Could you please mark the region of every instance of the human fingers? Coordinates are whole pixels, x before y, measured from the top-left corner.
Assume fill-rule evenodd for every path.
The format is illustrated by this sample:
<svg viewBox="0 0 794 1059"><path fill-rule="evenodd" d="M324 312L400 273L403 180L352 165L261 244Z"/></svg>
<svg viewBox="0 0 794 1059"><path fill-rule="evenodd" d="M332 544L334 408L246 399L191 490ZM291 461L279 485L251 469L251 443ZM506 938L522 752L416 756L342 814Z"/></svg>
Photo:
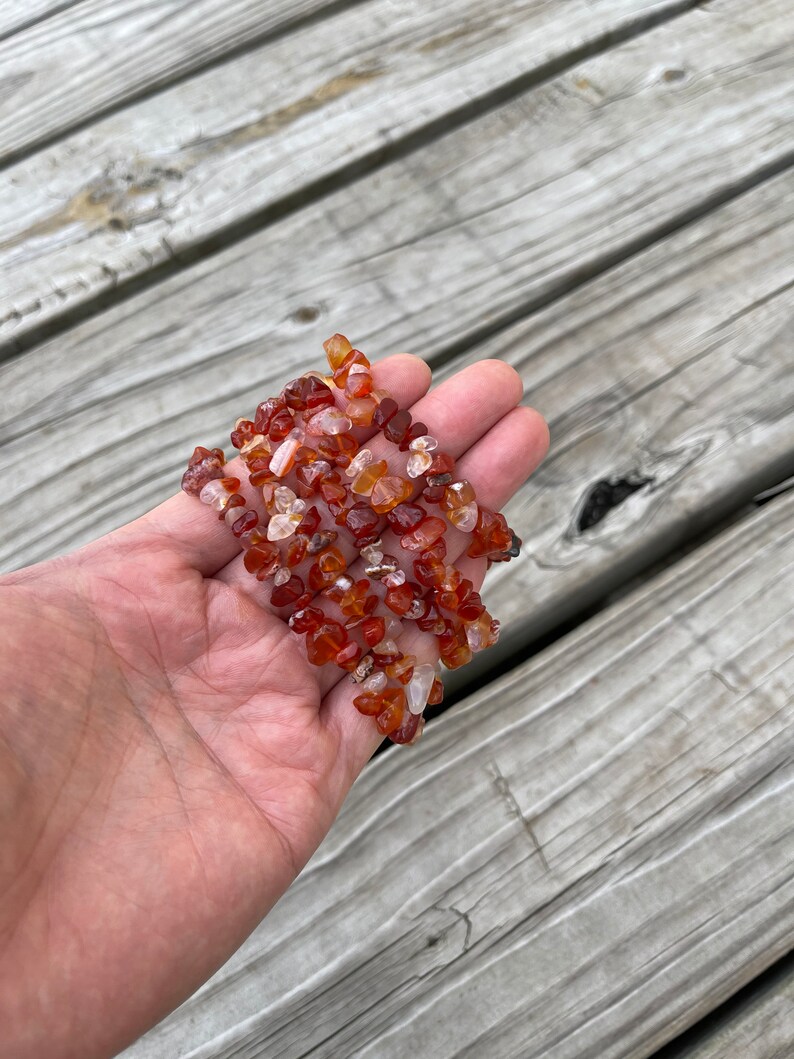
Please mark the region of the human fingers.
<svg viewBox="0 0 794 1059"><path fill-rule="evenodd" d="M500 507L533 472L545 456L548 446L548 432L545 422L538 412L530 408L521 406L508 413L466 452L457 462L456 475L472 483L480 503L487 507ZM382 534L382 550L393 557L408 581L416 583L414 564L419 552L402 548L399 537L390 528ZM471 542L471 536L449 524L443 537L447 550L445 562L459 567ZM323 695L339 680L339 671L328 665L320 674L320 688ZM353 581L366 577L366 562L360 558L346 571ZM466 563L481 571L480 584L486 568L485 559L466 559ZM323 599L314 601L333 617L339 617L333 604ZM370 587L374 592L385 596L385 592L376 582ZM402 630L411 629L411 621L402 621ZM438 514L438 508L426 507L428 514Z"/></svg>
<svg viewBox="0 0 794 1059"><path fill-rule="evenodd" d="M458 471L473 483L480 503L495 509L502 507L542 461L548 449L548 430L542 417L534 409L519 407L505 416L459 461ZM340 747L338 782L344 786L352 781L382 740L371 717L360 715L352 703L359 690L349 679L338 680L329 666L329 675L321 674L321 685L334 682L327 690L321 709L321 718L332 729ZM402 653L415 655L419 662L437 662L438 652L435 637L420 630L410 622L404 621L397 642ZM448 552L449 559L457 565L463 575L473 581L476 589L480 587L486 571L486 560L464 556L469 539L463 538Z"/></svg>
<svg viewBox="0 0 794 1059"><path fill-rule="evenodd" d="M168 545L180 559L206 576L214 575L242 551L241 546L224 521L218 519L204 504L180 491L125 529L149 535ZM430 369L420 358L407 354L397 354L374 364L372 370L376 386L389 390L401 406L414 405L427 391L430 384ZM240 491L252 508L266 517L259 491L248 485L246 468L238 456L225 466L226 476L240 478ZM360 435L362 441L373 435L374 429Z"/></svg>
<svg viewBox="0 0 794 1059"><path fill-rule="evenodd" d="M413 422L425 422L442 449L457 458L470 448L476 441L514 407L520 398L522 387L520 378L512 368L500 361L483 361L468 367L432 390L409 409ZM216 578L248 595L265 608L271 609L272 584L262 585L253 578L245 568L242 555L238 555L223 569L216 574ZM401 452L382 435L377 435L368 446L375 460L384 460L388 465L388 473L405 476L406 454ZM355 545L344 532L334 543L345 564L354 564L358 552ZM334 521L323 501L314 495L309 502L316 506L322 518L321 528L334 529ZM308 556L292 572L310 589L309 573L316 559ZM414 492L418 492L421 486L417 480ZM387 525L384 517L380 522L381 528Z"/></svg>

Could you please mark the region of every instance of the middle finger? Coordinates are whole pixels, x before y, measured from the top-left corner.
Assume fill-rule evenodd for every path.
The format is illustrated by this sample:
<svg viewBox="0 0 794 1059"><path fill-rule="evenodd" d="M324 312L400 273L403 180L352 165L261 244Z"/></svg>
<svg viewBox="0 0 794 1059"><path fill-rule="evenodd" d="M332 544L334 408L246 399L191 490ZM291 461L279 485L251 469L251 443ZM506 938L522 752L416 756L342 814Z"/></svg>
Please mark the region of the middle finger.
<svg viewBox="0 0 794 1059"><path fill-rule="evenodd" d="M521 397L522 387L520 378L512 368L500 361L483 361L470 366L444 382L412 406L410 410L413 421L427 423L429 432L438 440L440 449L457 459L517 404ZM258 605L271 612L284 615L285 608L274 608L271 603L273 582L259 583L245 568L242 555L238 555L215 576L219 580L252 598ZM384 459L388 465L388 473L405 476L406 453L401 452L381 434L367 444L375 460ZM359 551L344 532L334 543L347 563L353 565ZM307 503L316 505L322 517L321 528L335 528L335 523L326 506L318 496L312 496ZM316 559L310 556L292 571L306 584L309 569ZM421 479L416 479L414 497L419 493ZM387 526L385 518L380 521L383 527Z"/></svg>

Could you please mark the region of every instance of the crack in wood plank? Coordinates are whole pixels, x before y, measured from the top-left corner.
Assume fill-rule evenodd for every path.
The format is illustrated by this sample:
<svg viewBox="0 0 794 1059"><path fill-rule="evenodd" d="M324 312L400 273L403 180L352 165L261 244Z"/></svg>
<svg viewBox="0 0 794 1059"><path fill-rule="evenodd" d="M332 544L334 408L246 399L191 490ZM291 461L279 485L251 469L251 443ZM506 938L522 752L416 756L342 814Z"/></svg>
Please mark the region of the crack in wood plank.
<svg viewBox="0 0 794 1059"><path fill-rule="evenodd" d="M544 43L543 55L529 61L529 68L515 72L516 58L501 61L498 73L488 70L487 53L476 64L463 61L460 68L478 76L462 78L452 56L444 60L439 71L426 71L427 85L417 84L415 103L406 98L405 112L397 117L398 135L391 135L379 108L370 107L363 134L358 125L354 143L341 142L322 173L307 174L298 157L295 178L289 181L279 152L276 174L269 172L273 157L270 151L255 164L262 171L259 179L253 174L244 195L234 195L234 186L248 171L233 154L241 147L277 135L269 129L281 122L278 132L283 134L298 113L305 118L316 109L305 95L294 113L288 101L274 113L235 125L223 149L224 132L202 134L192 142L214 145L202 158L226 158L222 179L214 180L170 131L169 143L133 144L132 150L143 158L168 159L173 166L192 175L177 198L156 217L173 235L174 254L158 257L156 224L138 226L153 241L147 254L134 255L125 240L123 260L118 262L119 242L94 250L85 263L93 281L94 310L130 295L248 235L301 208L310 199L319 199L369 172L375 172L389 162L410 155L438 137L512 101L533 86L562 73L570 65L603 52L684 14L697 0L666 0L623 22L617 13L617 25L595 36L585 34L557 55ZM46 296L25 300L20 296L6 314L6 325L13 323L17 353L93 311L76 282L71 289L58 261L59 288L69 290L70 304L49 304L49 283ZM73 168L72 157L80 153L80 136L76 133L58 149L52 151L56 171ZM106 290L94 262L104 260L122 280ZM452 95L435 90L424 102L425 87L434 87L442 73L456 84ZM201 206L186 231L183 214L188 213L194 189L200 189ZM31 231L38 269L48 251L41 245L44 229ZM383 49L375 49L364 68L380 71ZM332 76L328 106L347 82L335 82L345 71ZM88 242L76 231L74 238L78 257L87 252ZM122 144L105 166L130 156ZM396 82L383 90L400 99L398 68ZM94 227L95 243L108 242L107 232ZM211 190L216 184L224 189L223 201L216 203ZM182 124L202 123L201 114L184 117ZM82 190L72 187L66 199L77 202ZM93 141L101 134L101 124L84 137ZM525 67L528 60L517 44L512 47ZM57 239L50 251L60 258L62 249ZM325 136L326 145L336 143L336 137ZM446 100L447 111L439 110L439 101ZM202 91L196 88L196 96L204 103ZM131 124L136 120L136 110L129 115ZM317 146L322 158L329 151ZM121 226L124 231L134 230L134 225ZM526 32L532 42L531 24Z"/></svg>
<svg viewBox="0 0 794 1059"><path fill-rule="evenodd" d="M524 664L438 721L409 760L389 751L362 775L322 851L256 934L211 984L125 1053L131 1059L210 1054L219 1059L289 1054L397 1059L418 1049L437 1058L518 1055L531 1059L647 1055L704 1014L786 951L794 909L792 698L769 697L770 681L791 682L794 660L787 628L791 590L794 498L782 496L540 656ZM518 805L554 804L544 812L544 832L554 850L554 874L543 872L524 835L502 824L507 799L483 797L483 785L471 782L485 755L492 784L510 761L508 790ZM697 652L687 652L678 617L690 615L692 629L720 630L718 667L736 660L752 678L745 695L728 703ZM615 732L635 732L612 757ZM691 723L683 726L672 707L685 707ZM604 680L589 687L588 675L604 672Z"/></svg>
<svg viewBox="0 0 794 1059"><path fill-rule="evenodd" d="M513 793L507 780L494 759L490 758L493 784L497 792L507 807L511 815L517 819L528 836L535 852L538 856L545 871L550 872L550 867L545 855L541 844L536 835L530 820L525 817Z"/></svg>

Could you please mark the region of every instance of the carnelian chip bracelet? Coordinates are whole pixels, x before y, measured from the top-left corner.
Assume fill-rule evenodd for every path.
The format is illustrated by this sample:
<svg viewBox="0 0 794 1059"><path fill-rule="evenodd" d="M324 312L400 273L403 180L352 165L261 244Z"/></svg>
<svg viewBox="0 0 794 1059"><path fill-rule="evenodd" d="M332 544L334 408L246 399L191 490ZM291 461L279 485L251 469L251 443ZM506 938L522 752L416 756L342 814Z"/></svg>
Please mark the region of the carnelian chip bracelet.
<svg viewBox="0 0 794 1059"><path fill-rule="evenodd" d="M440 659L448 669L458 668L498 640L499 624L486 610L471 581L446 560L448 527L472 536L465 554L498 563L519 555L520 542L502 515L478 504L472 483L455 479L455 459L439 450L437 440L384 390L375 388L369 360L339 333L324 343L331 375L312 372L287 384L279 396L258 404L253 420L239 419L230 437L245 467L250 485L262 493L267 520L249 506L240 491L240 479L226 474L223 450L196 447L182 479L182 489L214 509L242 544L245 569L260 581L272 580L271 605L288 612L289 627L306 638L307 659L316 666L334 662L361 687L353 702L360 712L374 717L378 730L396 743L415 743L424 728L424 707L441 703L444 689L435 666L400 651L396 639L405 620L436 637ZM406 457L405 476L391 472L386 459L376 460L370 448L361 446L353 430L375 428ZM403 559L386 551L381 533L390 530L398 539ZM340 545L354 546L349 561ZM414 571L409 581L404 568Z"/></svg>

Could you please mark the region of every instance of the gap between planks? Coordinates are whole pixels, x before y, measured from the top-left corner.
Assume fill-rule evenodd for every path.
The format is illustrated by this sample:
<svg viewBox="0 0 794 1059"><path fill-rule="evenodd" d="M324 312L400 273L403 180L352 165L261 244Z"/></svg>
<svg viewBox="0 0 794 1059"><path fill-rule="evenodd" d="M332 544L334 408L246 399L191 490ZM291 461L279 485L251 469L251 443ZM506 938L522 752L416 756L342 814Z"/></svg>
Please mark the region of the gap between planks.
<svg viewBox="0 0 794 1059"><path fill-rule="evenodd" d="M646 1055L703 1016L786 951L794 914L790 814L794 788L791 753L794 664L785 620L793 575L792 497L780 497L558 644L430 725L416 751L384 754L359 779L327 840L274 911L222 970L176 1012L129 1049L125 1057L326 1056L353 1054L388 1059L418 1050L435 1056L618 1057ZM525 825L528 820L549 866L546 870Z"/></svg>
<svg viewBox="0 0 794 1059"><path fill-rule="evenodd" d="M692 206L620 247L613 253L605 254L537 297L533 298L460 340L440 349L429 358L428 362L434 371L453 361L470 354L476 347L494 339L514 325L520 323L538 311L551 305L584 284L617 267L707 216L724 205L785 173L794 166L794 149L787 154L732 185L719 190Z"/></svg>
<svg viewBox="0 0 794 1059"><path fill-rule="evenodd" d="M30 10L31 4L27 2L28 11L20 19L18 13L18 0L8 0L0 6L0 44L25 31L37 26L55 16L77 6L84 0L43 0L43 6ZM8 7L12 2L17 9L12 15L6 16L3 9Z"/></svg>
<svg viewBox="0 0 794 1059"><path fill-rule="evenodd" d="M267 28L251 34L240 42L215 52L210 49L204 59L204 50L197 50L192 58L170 69L168 73L153 76L150 82L136 90L132 89L118 100L99 105L89 115L75 119L50 132L39 136L31 135L20 147L7 149L0 156L0 173L16 164L113 114L123 111L195 76L222 65L340 12L370 2L362 0L310 0L309 7L299 13L275 18ZM35 29L41 24L62 13L67 14L73 8L81 6L91 0L77 0L76 4L66 2L61 9L51 12L23 27L7 34L0 41L12 39L27 29ZM103 7L107 0L97 0L94 6Z"/></svg>
<svg viewBox="0 0 794 1059"><path fill-rule="evenodd" d="M387 138L357 157L351 151L352 160L308 179L293 190L277 195L273 201L214 229L210 234L176 247L164 238L159 261L150 255L148 268L141 262L138 270L126 276L106 276L106 286L73 305L67 304L44 322L0 342L0 361L19 355L52 337L56 337L98 312L117 305L204 260L212 258L239 241L258 233L310 204L322 200L391 163L410 156L442 136L466 126L566 72L587 59L599 56L682 16L700 5L700 0L678 0L667 6L640 14L632 21L613 26L505 81L457 105L396 138ZM251 41L205 65L184 75L183 80L230 61L277 39L360 4L364 0L342 0L277 29L258 41ZM25 152L0 159L1 171L113 113L156 94L154 89L92 116L91 120L70 128ZM157 93L178 83L176 79L158 86ZM578 282L584 282L589 276L584 269ZM757 179L764 179L765 169L760 169ZM611 266L606 259L600 271ZM611 264L626 255L617 254Z"/></svg>
<svg viewBox="0 0 794 1059"><path fill-rule="evenodd" d="M790 1059L794 1045L794 950L767 969L698 1022L656 1052L650 1059L736 1059Z"/></svg>
<svg viewBox="0 0 794 1059"><path fill-rule="evenodd" d="M506 619L505 648L512 654L543 636L682 542L785 476L794 454L785 440L787 399L784 348L775 338L791 314L780 288L786 274L792 178L788 175L723 207L719 212L509 331L465 360L496 355L517 367L534 399L550 413L556 441L549 462L517 497L510 518L527 540L524 553L507 580L497 574L487 594L495 612ZM102 484L116 473L103 468L108 459L121 457L133 476L124 478L124 507L115 520L137 513L129 497L161 475L177 479L169 454L190 424L138 422L146 411L127 390L106 404L98 391L72 426L65 389L60 383L59 428L65 451L79 455L85 438L102 425L103 433L77 466L52 479L47 467L52 444L46 415L49 404L33 409L33 418L43 429L39 439L26 428L18 443L5 445L5 459L15 466L27 462L34 477L12 504L16 519L8 523L6 558L16 565L44 558L75 522L97 533L97 517L116 502ZM597 525L572 536L569 530L595 478L621 469L616 455L645 471L655 484L630 496ZM48 514L49 538L20 553L16 520L41 516L41 494L55 497ZM131 409L140 437L125 439L118 423ZM162 397L165 406L188 397L179 380ZM86 508L83 474L91 476L97 505ZM201 402L191 423L198 430L207 415ZM693 302L691 274L697 275L701 294ZM203 395L209 386L200 379L192 388ZM36 511L25 508L29 495L36 497ZM582 376L582 357L591 369ZM597 429L597 446L587 439ZM635 349L650 351L636 360ZM155 378L158 393L167 384ZM159 463L155 449L167 454ZM725 305L734 310L725 321ZM627 431L635 440L626 447Z"/></svg>
<svg viewBox="0 0 794 1059"><path fill-rule="evenodd" d="M764 184L569 295L563 301L514 326L471 354L501 356L519 368L533 397L552 412L556 443L548 466L516 502L523 505L520 524L529 541L527 560L514 577L534 606L523 618L503 581L493 585L494 610L522 625L526 616L534 622L528 638L559 624L561 602L581 613L588 593L596 598L711 519L779 479L793 452L781 443L786 377L777 378L782 346L773 339L787 319L785 234L790 224L790 174ZM163 374L135 376L145 364L134 359L151 338L161 361L164 341L174 354L190 340L161 338L150 330L164 325L139 312L143 331L128 338L130 318L54 352L54 360L37 363L32 378L22 363L9 386L8 436L20 439L5 450L11 463L29 463L39 518L41 498L58 496L48 522L49 538L34 543L23 559L42 558L41 548L69 542L68 533L111 527L98 522L118 508L120 493L108 493L107 454L120 456L131 473L122 483L128 516L152 482L177 473L157 449L170 454L190 431L188 423L162 422L162 407L190 405L193 392L231 400L207 383L221 362L240 379L261 378L261 358L234 366L241 335L231 336L221 355L201 366L204 380L197 387L193 362ZM642 490L576 541L549 532L577 519L577 505L596 477L620 468L612 463L617 452L658 478L654 488ZM78 465L62 465L55 479L48 469L54 415L65 450ZM210 285L197 300L204 330L216 330ZM16 527L28 501L24 494L15 499L9 537L11 555L20 547ZM570 456L599 427L598 458ZM88 374L73 375L73 358L88 349ZM185 301L181 291L170 324L184 325ZM93 508L75 478L91 478ZM724 408L717 410L707 395L717 384ZM277 328L261 339L271 346L284 339ZM200 406L195 428L207 428L206 406ZM264 379L288 369L274 361ZM146 409L147 393L156 394L157 408ZM588 383L581 370L584 360L592 366ZM107 347L123 354L103 362ZM373 319L383 317L381 302L373 308ZM626 430L636 441L626 450ZM641 441L654 438L655 451Z"/></svg>

